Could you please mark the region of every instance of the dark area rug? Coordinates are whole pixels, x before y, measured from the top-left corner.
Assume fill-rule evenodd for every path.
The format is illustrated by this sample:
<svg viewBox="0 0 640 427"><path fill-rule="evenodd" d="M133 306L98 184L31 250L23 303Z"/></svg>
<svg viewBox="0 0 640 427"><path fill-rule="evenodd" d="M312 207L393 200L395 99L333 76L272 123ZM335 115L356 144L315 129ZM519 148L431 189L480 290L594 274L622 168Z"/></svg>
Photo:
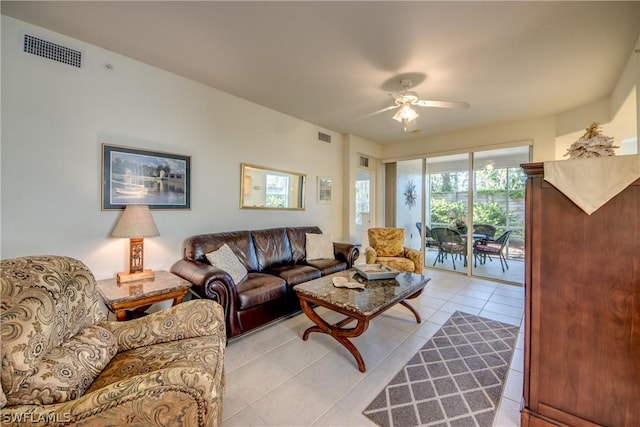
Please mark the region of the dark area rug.
<svg viewBox="0 0 640 427"><path fill-rule="evenodd" d="M385 427L432 426L469 427L473 426L486 427L492 426L516 344L519 327L461 312L455 312L434 336L429 340L366 408L362 413L379 426Z"/></svg>

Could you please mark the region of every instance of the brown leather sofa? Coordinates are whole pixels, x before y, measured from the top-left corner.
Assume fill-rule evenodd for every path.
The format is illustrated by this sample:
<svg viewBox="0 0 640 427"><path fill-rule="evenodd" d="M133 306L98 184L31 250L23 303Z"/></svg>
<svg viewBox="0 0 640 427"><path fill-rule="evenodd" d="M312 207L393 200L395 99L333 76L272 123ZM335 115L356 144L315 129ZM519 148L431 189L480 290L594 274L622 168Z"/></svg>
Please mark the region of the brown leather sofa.
<svg viewBox="0 0 640 427"><path fill-rule="evenodd" d="M335 259L326 259L311 261L306 261L306 233L322 234L318 227L287 227L247 231L238 231L196 235L185 240L184 257L172 266L171 272L193 283L192 291L200 297L214 300L224 307L227 332L228 338L240 335L279 318L300 310L299 302L292 288L296 285L326 275L351 268L359 253L358 247L349 243L333 243ZM218 249L226 243L249 272L246 279L236 284L227 272L213 267L205 255Z"/></svg>

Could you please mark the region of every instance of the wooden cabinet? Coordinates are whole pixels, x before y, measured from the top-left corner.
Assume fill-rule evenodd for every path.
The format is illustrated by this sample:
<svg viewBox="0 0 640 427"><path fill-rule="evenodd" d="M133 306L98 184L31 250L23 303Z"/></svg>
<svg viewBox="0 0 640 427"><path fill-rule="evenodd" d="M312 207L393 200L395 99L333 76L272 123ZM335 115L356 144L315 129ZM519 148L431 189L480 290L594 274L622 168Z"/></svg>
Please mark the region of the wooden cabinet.
<svg viewBox="0 0 640 427"><path fill-rule="evenodd" d="M640 425L640 179L636 181L591 215L586 214L563 194L543 179L543 163L523 165L527 175L526 212L526 270L524 406L521 413L521 426L589 426L598 425L628 427Z"/></svg>

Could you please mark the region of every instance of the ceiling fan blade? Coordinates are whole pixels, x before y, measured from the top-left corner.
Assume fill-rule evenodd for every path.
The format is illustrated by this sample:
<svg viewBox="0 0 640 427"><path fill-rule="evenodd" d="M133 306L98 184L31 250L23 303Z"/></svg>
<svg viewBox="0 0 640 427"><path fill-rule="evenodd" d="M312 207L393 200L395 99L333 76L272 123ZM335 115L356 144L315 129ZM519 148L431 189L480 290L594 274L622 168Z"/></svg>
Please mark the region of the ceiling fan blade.
<svg viewBox="0 0 640 427"><path fill-rule="evenodd" d="M422 100L419 100L414 104L423 107L449 108L460 109L466 109L470 108L470 104L466 102L448 101L423 100Z"/></svg>
<svg viewBox="0 0 640 427"><path fill-rule="evenodd" d="M368 114L362 117L363 118L367 118L390 110L395 109L399 107L399 105L391 105L393 106L386 107L384 108Z"/></svg>

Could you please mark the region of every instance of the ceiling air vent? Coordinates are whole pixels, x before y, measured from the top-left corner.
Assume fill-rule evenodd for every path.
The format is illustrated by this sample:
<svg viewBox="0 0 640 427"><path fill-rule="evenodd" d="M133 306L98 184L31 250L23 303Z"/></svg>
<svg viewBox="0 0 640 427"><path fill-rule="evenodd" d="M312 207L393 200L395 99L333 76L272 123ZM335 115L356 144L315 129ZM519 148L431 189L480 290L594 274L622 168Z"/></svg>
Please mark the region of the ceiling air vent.
<svg viewBox="0 0 640 427"><path fill-rule="evenodd" d="M319 140L327 143L331 143L331 135L320 132L318 132L318 138Z"/></svg>
<svg viewBox="0 0 640 427"><path fill-rule="evenodd" d="M360 156L359 159L359 166L368 168L369 164L369 158L362 156Z"/></svg>
<svg viewBox="0 0 640 427"><path fill-rule="evenodd" d="M82 65L82 52L45 40L26 34L25 33L23 41L23 52L35 55L58 62L72 66L80 69Z"/></svg>

